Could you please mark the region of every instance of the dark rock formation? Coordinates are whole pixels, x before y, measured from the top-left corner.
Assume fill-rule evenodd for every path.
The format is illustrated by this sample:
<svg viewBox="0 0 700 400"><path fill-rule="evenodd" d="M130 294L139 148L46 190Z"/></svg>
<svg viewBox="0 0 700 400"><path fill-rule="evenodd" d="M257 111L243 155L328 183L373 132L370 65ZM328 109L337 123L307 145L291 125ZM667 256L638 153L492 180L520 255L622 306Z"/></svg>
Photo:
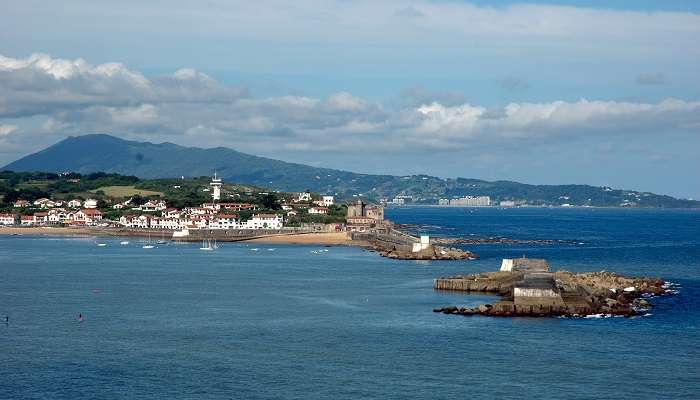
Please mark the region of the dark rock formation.
<svg viewBox="0 0 700 400"><path fill-rule="evenodd" d="M458 308L454 306L433 309L437 312L462 315L515 316L534 316L538 317L557 316L620 315L631 316L645 313L652 306L648 299L673 293L662 280L651 278L632 278L604 271L589 273L573 273L566 271L559 271L552 274L551 286L546 286L541 288L524 285L527 280L526 272L493 272L435 279L434 288L440 290L452 290L468 292L493 293L503 296L502 300L492 305L486 304L473 308Z"/></svg>

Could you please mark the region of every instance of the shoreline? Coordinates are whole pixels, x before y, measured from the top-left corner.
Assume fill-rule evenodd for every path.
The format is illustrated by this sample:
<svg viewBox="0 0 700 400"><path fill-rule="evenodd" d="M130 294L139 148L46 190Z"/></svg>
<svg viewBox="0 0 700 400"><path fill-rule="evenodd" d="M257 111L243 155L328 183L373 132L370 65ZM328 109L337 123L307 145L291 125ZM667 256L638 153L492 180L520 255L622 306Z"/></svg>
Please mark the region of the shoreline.
<svg viewBox="0 0 700 400"><path fill-rule="evenodd" d="M110 231L98 228L78 227L45 227L0 227L0 236L14 236L35 235L39 236L43 235L50 236L81 236L122 237L147 236L145 232L115 231ZM355 246L360 246L360 243L354 243L347 236L346 232L312 232L308 233L299 233L277 234L270 235L238 240L242 242L278 244L334 245ZM149 232L156 236L162 234L162 231ZM173 240L171 236L168 240Z"/></svg>

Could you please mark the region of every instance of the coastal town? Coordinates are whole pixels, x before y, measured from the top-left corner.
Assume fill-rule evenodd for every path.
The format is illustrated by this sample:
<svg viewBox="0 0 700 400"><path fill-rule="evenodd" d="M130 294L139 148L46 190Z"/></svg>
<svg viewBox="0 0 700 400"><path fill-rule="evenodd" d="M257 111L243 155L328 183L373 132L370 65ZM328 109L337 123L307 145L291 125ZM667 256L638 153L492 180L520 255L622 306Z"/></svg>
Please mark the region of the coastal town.
<svg viewBox="0 0 700 400"><path fill-rule="evenodd" d="M31 232L28 228L44 229L43 233L56 233L59 227L75 234L126 236L157 236L179 241L198 241L203 240L238 241L259 239L297 241L303 236L307 241L358 246L377 251L381 256L398 259L434 260L445 259L477 259L476 255L468 251L439 245L427 235L412 235L399 229L385 217L385 204L373 204L359 198L337 204L334 194L316 194L306 191L295 193L270 193L260 189L244 188L242 193L223 190L224 182L216 173L207 181L201 179L191 182L183 180L176 184L168 183L170 190L178 191L187 183L204 201L197 205L187 204L182 207L173 207L168 198L159 194L144 198L138 195L128 197L106 196L106 191L124 194L124 187L101 187L88 193L100 194L100 198L55 198L41 197L31 201L19 198L12 203L10 212L0 213L0 226L18 228L16 234ZM160 193L131 187L130 193ZM73 185L80 181L66 173ZM230 201L239 199L243 196L252 201Z"/></svg>
<svg viewBox="0 0 700 400"><path fill-rule="evenodd" d="M283 201L278 212L257 212L262 206L244 202L222 202L222 179L215 176L204 190L210 193L211 201L198 206L178 208L169 207L167 200L160 199L148 200L138 205L132 198L109 205L92 198L83 199L57 200L46 198L40 198L31 202L24 199L17 199L13 204L14 210L30 212L0 213L0 225L37 226L84 226L168 230L175 231L204 229L213 230L228 230L232 229L253 230L279 230L285 226L285 222L303 212L312 215L327 215L330 207L334 205L334 197L327 195L315 199L311 193L303 192L288 201ZM110 219L105 216L110 209L121 211L119 218ZM252 212L251 217L244 220L239 213Z"/></svg>

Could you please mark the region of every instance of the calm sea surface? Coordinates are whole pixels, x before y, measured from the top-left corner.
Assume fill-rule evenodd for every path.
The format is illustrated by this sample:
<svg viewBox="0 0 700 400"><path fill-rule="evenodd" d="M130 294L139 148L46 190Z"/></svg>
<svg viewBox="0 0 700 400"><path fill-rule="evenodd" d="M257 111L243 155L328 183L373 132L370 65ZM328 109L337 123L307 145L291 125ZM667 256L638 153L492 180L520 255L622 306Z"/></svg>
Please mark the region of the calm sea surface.
<svg viewBox="0 0 700 400"><path fill-rule="evenodd" d="M0 317L9 316L9 324L0 323L0 399L166 398L389 399L422 398L557 399L700 398L700 212L584 209L464 209L406 208L389 210L386 215L397 222L419 224L422 232L455 236L503 236L520 239L560 239L572 241L554 245L480 245L467 247L483 257L475 262L409 262L384 259L359 249L338 247L224 244L216 252L200 252L198 244L160 246L146 251L136 242L120 247L118 239L97 239L108 246L99 248L93 239L0 236ZM431 287L433 277L498 269L501 258L524 255L548 258L554 268L581 271L605 269L626 274L658 276L681 285L679 296L657 300L652 316L627 319L517 319L449 316L433 313L431 308L452 304L472 306L495 298L434 292ZM81 323L75 319L80 312L86 319Z"/></svg>

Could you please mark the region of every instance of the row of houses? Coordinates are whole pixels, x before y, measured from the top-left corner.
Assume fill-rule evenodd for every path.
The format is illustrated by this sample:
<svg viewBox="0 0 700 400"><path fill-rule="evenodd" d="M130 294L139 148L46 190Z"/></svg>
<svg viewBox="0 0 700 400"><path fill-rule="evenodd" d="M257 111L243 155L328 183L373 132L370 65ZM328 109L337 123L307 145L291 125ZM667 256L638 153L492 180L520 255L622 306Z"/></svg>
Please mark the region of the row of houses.
<svg viewBox="0 0 700 400"><path fill-rule="evenodd" d="M24 208L33 207L43 209L66 207L75 209L80 208L94 209L97 208L97 201L93 199L88 199L83 202L83 201L76 199L67 201L57 200L53 200L46 198L41 198L32 202L22 199L15 201L13 205L16 208Z"/></svg>
<svg viewBox="0 0 700 400"><path fill-rule="evenodd" d="M12 214L0 214L0 225L8 225L39 226L53 224L86 225L97 225L102 222L103 216L99 210L93 209L83 209L76 211L59 208L54 208L46 212L37 212L32 215L23 215L19 216Z"/></svg>
<svg viewBox="0 0 700 400"><path fill-rule="evenodd" d="M251 218L246 221L242 221L239 215L222 213L191 215L176 215L168 216L166 212L161 217L148 215L128 215L122 216L119 220L119 224L125 227L132 228L141 228L175 230L190 229L248 229L252 230L267 229L282 229L284 221L282 215L272 214L254 214Z"/></svg>

